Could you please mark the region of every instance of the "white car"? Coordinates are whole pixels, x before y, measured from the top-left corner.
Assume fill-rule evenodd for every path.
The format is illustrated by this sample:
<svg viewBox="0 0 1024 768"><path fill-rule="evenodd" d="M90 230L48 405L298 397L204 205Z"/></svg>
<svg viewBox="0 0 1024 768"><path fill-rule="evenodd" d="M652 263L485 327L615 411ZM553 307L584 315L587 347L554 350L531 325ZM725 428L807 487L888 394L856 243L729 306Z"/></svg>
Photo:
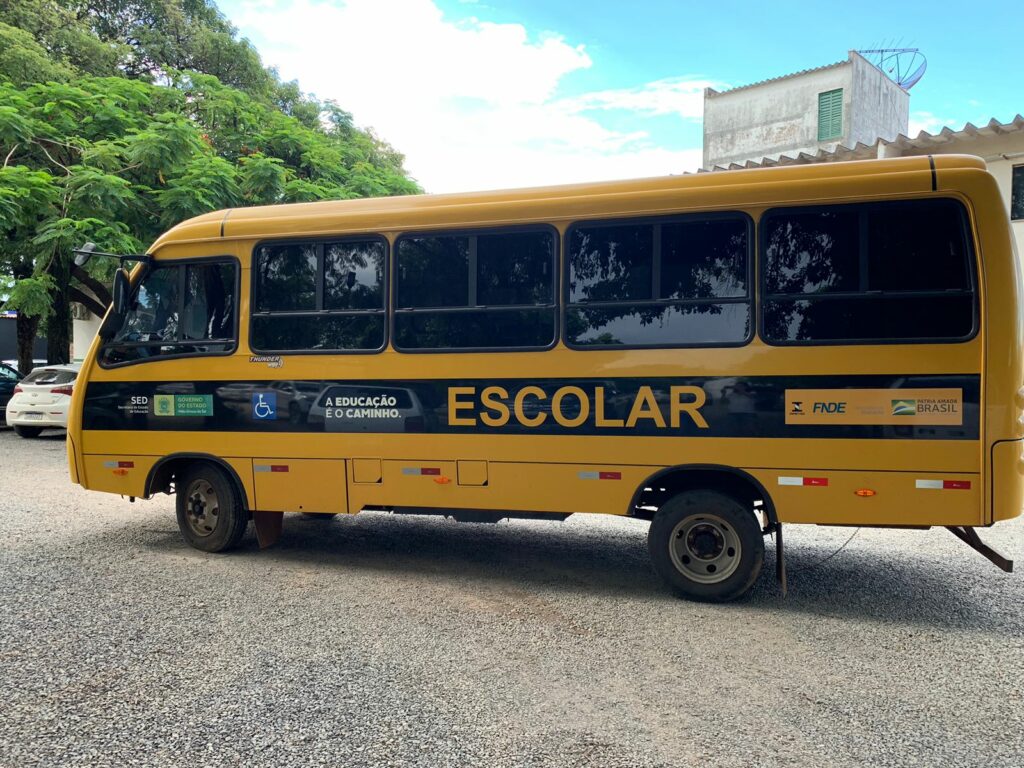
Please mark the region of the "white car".
<svg viewBox="0 0 1024 768"><path fill-rule="evenodd" d="M20 437L36 438L44 429L51 428L66 429L70 402L74 383L77 377L80 364L46 366L35 369L16 386L13 394L6 407L6 420Z"/></svg>

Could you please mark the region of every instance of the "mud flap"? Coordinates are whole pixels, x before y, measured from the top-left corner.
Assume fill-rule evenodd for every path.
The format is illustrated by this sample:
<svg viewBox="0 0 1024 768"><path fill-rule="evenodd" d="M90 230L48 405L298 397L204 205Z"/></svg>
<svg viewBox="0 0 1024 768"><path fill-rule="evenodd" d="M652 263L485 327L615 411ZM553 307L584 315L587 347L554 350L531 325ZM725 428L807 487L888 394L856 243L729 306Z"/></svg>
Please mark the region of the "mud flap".
<svg viewBox="0 0 1024 768"><path fill-rule="evenodd" d="M991 562L1005 572L1013 573L1013 561L1000 554L982 541L973 527L961 526L946 526L948 530L973 549L981 554Z"/></svg>
<svg viewBox="0 0 1024 768"><path fill-rule="evenodd" d="M253 511L252 516L256 531L259 547L262 549L269 547L278 541L281 535L283 527L283 512L265 512Z"/></svg>

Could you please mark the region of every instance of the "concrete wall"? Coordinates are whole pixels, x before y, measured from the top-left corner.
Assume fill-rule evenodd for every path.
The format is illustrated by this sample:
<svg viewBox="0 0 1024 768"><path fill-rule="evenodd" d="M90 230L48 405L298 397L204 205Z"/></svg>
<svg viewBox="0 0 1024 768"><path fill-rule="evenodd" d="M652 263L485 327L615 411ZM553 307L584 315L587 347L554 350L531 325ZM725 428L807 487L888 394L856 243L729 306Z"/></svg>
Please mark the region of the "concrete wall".
<svg viewBox="0 0 1024 768"><path fill-rule="evenodd" d="M907 134L909 123L909 94L863 57L851 50L850 61L852 68L852 90L849 130L842 144L851 147L859 143L872 145L879 139L891 141L901 134Z"/></svg>
<svg viewBox="0 0 1024 768"><path fill-rule="evenodd" d="M787 155L834 150L839 143L850 147L858 141L870 144L880 137L892 138L908 129L909 95L857 53L851 51L846 62L812 71L722 93L706 88L704 95L704 140L703 163L705 168ZM818 94L837 88L843 88L843 134L837 140L818 142Z"/></svg>
<svg viewBox="0 0 1024 768"><path fill-rule="evenodd" d="M73 320L71 358L75 362L81 362L88 352L103 320L86 311L77 312Z"/></svg>

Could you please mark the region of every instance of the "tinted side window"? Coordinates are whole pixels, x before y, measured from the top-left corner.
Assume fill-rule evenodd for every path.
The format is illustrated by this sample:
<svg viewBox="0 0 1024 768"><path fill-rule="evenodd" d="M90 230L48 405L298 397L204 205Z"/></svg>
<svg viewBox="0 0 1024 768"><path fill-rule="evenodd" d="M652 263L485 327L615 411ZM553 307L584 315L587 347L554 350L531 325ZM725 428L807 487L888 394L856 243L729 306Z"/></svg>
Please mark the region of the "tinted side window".
<svg viewBox="0 0 1024 768"><path fill-rule="evenodd" d="M727 216L696 216L633 224L586 224L572 228L568 238L568 305L566 313L566 340L571 345L585 347L634 346L662 347L741 344L751 335L750 262L750 228L746 218Z"/></svg>
<svg viewBox="0 0 1024 768"><path fill-rule="evenodd" d="M394 323L396 348L405 350L532 349L549 347L556 337L556 307L554 283L556 251L554 233L542 231L402 237L396 246L396 303Z"/></svg>
<svg viewBox="0 0 1024 768"><path fill-rule="evenodd" d="M125 363L158 356L231 352L236 346L237 310L237 265L232 262L212 260L181 264L161 264L150 269L135 287L124 323L101 351L101 361L106 364Z"/></svg>
<svg viewBox="0 0 1024 768"><path fill-rule="evenodd" d="M671 299L742 298L748 295L748 233L744 221L712 219L662 225L661 231L661 277L658 298Z"/></svg>
<svg viewBox="0 0 1024 768"><path fill-rule="evenodd" d="M139 284L122 328L114 336L113 343L124 342L132 343L147 342L176 341L179 321L179 298L180 266L165 266L152 269Z"/></svg>
<svg viewBox="0 0 1024 768"><path fill-rule="evenodd" d="M451 307L468 305L470 237L462 236L402 238L397 244L396 267L396 308Z"/></svg>
<svg viewBox="0 0 1024 768"><path fill-rule="evenodd" d="M571 261L569 292L571 302L647 300L652 298L653 256L653 225L647 225L631 226L586 226L573 229L569 239L569 250Z"/></svg>
<svg viewBox="0 0 1024 768"><path fill-rule="evenodd" d="M316 246L312 244L260 246L254 255L255 311L260 312L275 311L314 310L316 306L317 260Z"/></svg>
<svg viewBox="0 0 1024 768"><path fill-rule="evenodd" d="M250 347L259 352L316 351L373 351L382 349L385 342L386 242L376 238L265 245L255 249L253 265L253 288L254 302L250 325Z"/></svg>
<svg viewBox="0 0 1024 768"><path fill-rule="evenodd" d="M775 294L814 294L830 292L857 291L860 279L858 242L859 217L856 211L827 209L792 214L787 216L769 219L766 230L766 258L764 266L767 292Z"/></svg>
<svg viewBox="0 0 1024 768"><path fill-rule="evenodd" d="M186 264L186 287L181 334L182 340L231 340L234 334L235 297L235 271L233 266L225 263L212 264Z"/></svg>
<svg viewBox="0 0 1024 768"><path fill-rule="evenodd" d="M1016 220L1020 220L1024 219L1024 165L1013 166L1011 178L1011 208L1010 206L1011 219Z"/></svg>
<svg viewBox="0 0 1024 768"><path fill-rule="evenodd" d="M324 308L328 310L377 309L384 307L384 278L386 251L384 242L379 241L351 242L329 243L325 245L324 264Z"/></svg>
<svg viewBox="0 0 1024 768"><path fill-rule="evenodd" d="M762 304L764 339L773 343L856 342L884 342L966 338L973 332L975 313L972 272L972 252L967 237L966 211L953 200L927 200L769 211L761 222L765 295Z"/></svg>
<svg viewBox="0 0 1024 768"><path fill-rule="evenodd" d="M552 234L545 232L510 235L482 235L477 238L477 303L483 306L506 305L548 305L554 303L554 243Z"/></svg>

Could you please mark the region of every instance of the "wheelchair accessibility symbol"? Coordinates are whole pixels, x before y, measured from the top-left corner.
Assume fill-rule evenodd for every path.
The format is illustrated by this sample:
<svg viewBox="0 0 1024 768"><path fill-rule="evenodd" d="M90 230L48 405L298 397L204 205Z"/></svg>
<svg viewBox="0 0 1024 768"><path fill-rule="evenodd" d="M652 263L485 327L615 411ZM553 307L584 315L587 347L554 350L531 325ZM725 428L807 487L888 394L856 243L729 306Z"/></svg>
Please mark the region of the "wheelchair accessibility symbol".
<svg viewBox="0 0 1024 768"><path fill-rule="evenodd" d="M261 420L276 420L276 393L270 393L258 393L252 395L252 415L254 419Z"/></svg>

